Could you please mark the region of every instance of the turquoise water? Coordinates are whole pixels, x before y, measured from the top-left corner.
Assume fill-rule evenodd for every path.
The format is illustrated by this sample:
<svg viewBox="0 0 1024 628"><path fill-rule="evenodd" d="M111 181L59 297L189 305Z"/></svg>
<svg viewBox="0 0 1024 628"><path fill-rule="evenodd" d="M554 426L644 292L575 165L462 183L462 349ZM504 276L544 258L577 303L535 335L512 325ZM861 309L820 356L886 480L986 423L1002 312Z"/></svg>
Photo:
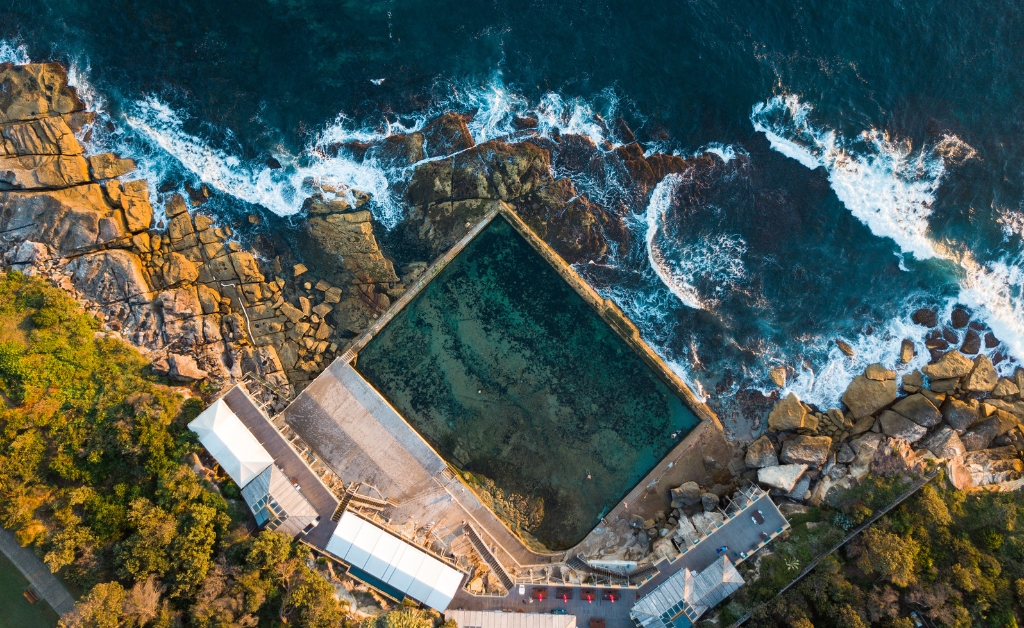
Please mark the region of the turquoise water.
<svg viewBox="0 0 1024 628"><path fill-rule="evenodd" d="M524 527L550 549L566 549L578 543L621 498L700 421L689 408L503 218L496 218L359 353L356 367L445 458L460 468L488 478L507 494L543 499L543 518Z"/></svg>

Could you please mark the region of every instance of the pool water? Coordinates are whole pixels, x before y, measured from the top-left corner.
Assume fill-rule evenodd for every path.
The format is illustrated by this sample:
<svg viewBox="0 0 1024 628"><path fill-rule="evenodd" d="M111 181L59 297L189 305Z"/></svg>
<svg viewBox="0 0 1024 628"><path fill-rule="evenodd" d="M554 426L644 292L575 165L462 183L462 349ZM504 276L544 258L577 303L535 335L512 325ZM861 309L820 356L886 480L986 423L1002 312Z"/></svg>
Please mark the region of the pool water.
<svg viewBox="0 0 1024 628"><path fill-rule="evenodd" d="M675 393L507 221L499 215L359 352L356 368L446 459L460 469L491 480L511 503L529 504L533 510L520 528L552 550L566 549L576 544L700 421Z"/></svg>

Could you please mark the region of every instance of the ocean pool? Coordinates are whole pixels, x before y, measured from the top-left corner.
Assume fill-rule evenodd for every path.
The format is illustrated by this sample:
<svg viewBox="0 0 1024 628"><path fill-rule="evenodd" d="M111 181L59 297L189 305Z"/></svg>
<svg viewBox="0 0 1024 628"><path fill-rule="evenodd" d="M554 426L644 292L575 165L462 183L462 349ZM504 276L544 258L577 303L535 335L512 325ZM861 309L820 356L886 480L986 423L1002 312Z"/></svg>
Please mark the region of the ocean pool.
<svg viewBox="0 0 1024 628"><path fill-rule="evenodd" d="M529 510L520 527L551 550L567 549L580 541L700 420L668 384L639 356L517 231L499 215L359 352L356 368L453 466L492 481L491 494L503 495L511 510Z"/></svg>

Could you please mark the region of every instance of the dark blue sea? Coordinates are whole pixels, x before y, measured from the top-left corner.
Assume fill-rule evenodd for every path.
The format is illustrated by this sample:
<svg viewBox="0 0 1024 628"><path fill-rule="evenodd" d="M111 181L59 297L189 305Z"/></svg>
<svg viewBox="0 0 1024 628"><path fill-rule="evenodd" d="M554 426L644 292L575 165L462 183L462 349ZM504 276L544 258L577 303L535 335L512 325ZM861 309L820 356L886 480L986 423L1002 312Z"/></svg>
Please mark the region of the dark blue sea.
<svg viewBox="0 0 1024 628"><path fill-rule="evenodd" d="M619 189L614 173L565 169L580 191L626 215L635 241L629 252L578 268L599 291L617 301L640 325L647 339L695 389L729 414L721 401L773 390L768 370L787 367L787 388L821 407L834 406L850 379L872 361L895 366L903 337L918 342L917 366L927 360L923 328L909 321L913 310L930 305L944 317L960 302L1001 341L983 349L1008 373L1024 358L1024 3L1001 0L903 1L526 1L172 0L7 0L0 8L0 61L63 60L90 105L103 114L89 141L93 150L111 149L136 158L157 191L203 182L216 192L211 207L226 216L259 212L298 215L308 178L350 185L373 194L373 213L385 228L397 225L405 212L393 188L408 173L331 155L318 149L340 141L368 141L416 128L439 112L476 112L471 128L478 142L508 134L515 115L537 116L542 136L587 135L604 152L628 140L611 120L624 119L648 153L715 154L717 167L692 175L671 175L641 198ZM737 436L748 437L753 417L723 416ZM839 350L837 339L850 344L854 358Z"/></svg>

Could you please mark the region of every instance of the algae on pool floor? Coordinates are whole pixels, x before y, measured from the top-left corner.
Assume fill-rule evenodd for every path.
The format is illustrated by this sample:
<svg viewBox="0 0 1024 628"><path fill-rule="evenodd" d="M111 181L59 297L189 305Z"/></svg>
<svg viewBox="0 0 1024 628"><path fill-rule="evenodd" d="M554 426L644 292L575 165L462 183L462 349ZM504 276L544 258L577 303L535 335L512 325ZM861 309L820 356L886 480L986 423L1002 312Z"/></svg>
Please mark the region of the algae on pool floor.
<svg viewBox="0 0 1024 628"><path fill-rule="evenodd" d="M523 504L543 499L543 518L536 512L524 529L552 550L569 548L579 542L600 520L661 458L700 422L697 417L670 388L559 275L503 217L496 218L358 353L357 368L447 460L460 468L490 479L507 496Z"/></svg>

